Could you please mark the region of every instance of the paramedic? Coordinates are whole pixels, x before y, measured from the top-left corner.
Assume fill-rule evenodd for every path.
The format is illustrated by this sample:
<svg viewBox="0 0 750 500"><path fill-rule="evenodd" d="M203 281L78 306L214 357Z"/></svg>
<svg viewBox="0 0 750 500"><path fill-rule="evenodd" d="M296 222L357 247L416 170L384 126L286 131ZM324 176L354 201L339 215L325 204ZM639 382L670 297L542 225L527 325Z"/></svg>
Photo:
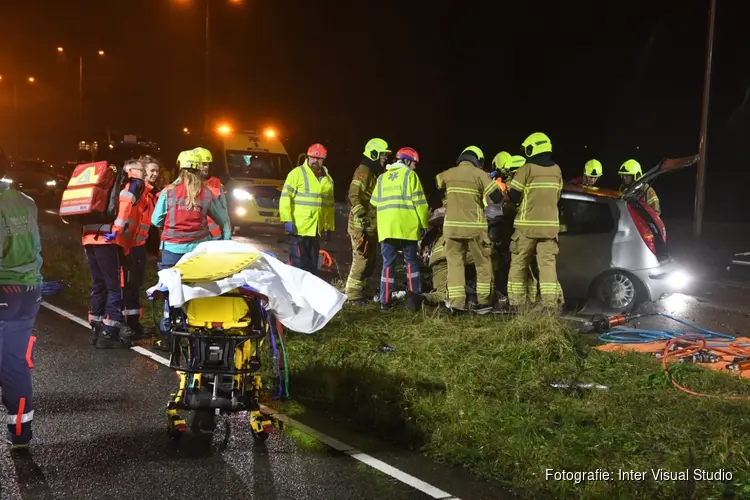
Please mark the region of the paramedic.
<svg viewBox="0 0 750 500"><path fill-rule="evenodd" d="M629 159L621 165L618 171L623 183L620 188L620 191L624 191L635 182L639 181L643 176L640 163L633 159ZM646 203L655 211L657 215L661 215L660 202L655 190L649 184L645 183L639 189L641 193L640 198L645 199Z"/></svg>
<svg viewBox="0 0 750 500"><path fill-rule="evenodd" d="M92 286L90 304L90 322L92 326L92 339L98 349L117 348L129 348L131 344L129 337L134 333L124 322L123 307L124 268L127 264L126 257L129 243L125 233L126 227L133 205L138 202L144 192L143 173L143 165L137 160L131 159L126 162L123 169L128 176L128 182L119 195L117 216L112 224L87 224L83 226L82 240L92 279Z"/></svg>
<svg viewBox="0 0 750 500"><path fill-rule="evenodd" d="M12 449L27 447L32 437L33 406L31 369L33 365L33 348L36 338L31 334L41 302L42 262L40 235L37 220L37 207L31 198L13 189L6 183L0 181L0 245L2 257L0 261L0 348L0 386L2 390L2 401L7 411L7 440ZM4 165L0 165L0 178L4 172Z"/></svg>
<svg viewBox="0 0 750 500"><path fill-rule="evenodd" d="M126 262L125 283L123 292L124 300L124 311L125 323L133 332L135 338L141 338L148 335L140 321L142 314L142 308L140 303L141 287L143 283L147 259L146 244L151 226L151 218L154 208L155 201L153 196L154 184L159 174L159 167L158 160L148 155L142 157L138 160L144 168L144 181L143 194L132 207L124 233L128 252L126 256ZM131 179L130 182L137 182L139 179Z"/></svg>
<svg viewBox="0 0 750 500"><path fill-rule="evenodd" d="M200 159L201 165L200 174L205 186L210 190L221 206L227 221L230 220L229 216L225 190L223 184L219 178L210 175L210 168L213 161L212 154L208 149L200 147L192 150ZM208 217L209 231L213 240L222 240L222 229L214 220Z"/></svg>
<svg viewBox="0 0 750 500"><path fill-rule="evenodd" d="M291 171L286 178L280 198L279 209L280 219L284 224L284 229L289 235L289 255L291 265L317 275L321 235L327 242L335 228L334 187L333 181L323 163L327 155L327 149L321 144L313 144L308 148L305 162Z"/></svg>
<svg viewBox="0 0 750 500"><path fill-rule="evenodd" d="M420 179L414 170L419 160L418 152L408 146L400 149L396 155L397 162L386 167L386 171L378 177L376 186L370 202L377 210L378 237L381 244L381 252L383 259L380 289L380 302L382 311L388 311L391 304L391 296L395 283L395 261L398 255L397 251L402 249L406 266L406 275L408 287L407 300L411 304L421 295L420 262L418 256L418 241L424 234L428 226L429 208Z"/></svg>
<svg viewBox="0 0 750 500"><path fill-rule="evenodd" d="M387 142L382 139L374 138L367 142L360 164L355 171L349 189L348 196L350 207L348 226L348 233L350 237L353 251L351 268L346 285L345 293L350 302L356 304L363 304L367 302L364 296L364 286L375 270L377 254L377 212L370 202L378 177L382 172L390 153Z"/></svg>

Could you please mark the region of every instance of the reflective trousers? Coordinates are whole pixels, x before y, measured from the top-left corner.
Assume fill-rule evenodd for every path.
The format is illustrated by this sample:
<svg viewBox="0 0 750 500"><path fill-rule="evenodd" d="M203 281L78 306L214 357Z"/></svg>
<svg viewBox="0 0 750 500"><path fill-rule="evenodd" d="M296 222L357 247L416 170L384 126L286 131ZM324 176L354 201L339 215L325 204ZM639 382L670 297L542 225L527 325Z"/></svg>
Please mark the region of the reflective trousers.
<svg viewBox="0 0 750 500"><path fill-rule="evenodd" d="M527 305L528 291L527 281L529 266L532 262L535 252L539 271L538 287L542 305L546 307L558 308L562 299L562 290L557 280L556 265L556 257L558 253L558 247L557 238L538 239L527 237L517 231L512 236L510 248L512 254L508 282L508 297L510 305L518 307Z"/></svg>
<svg viewBox="0 0 750 500"><path fill-rule="evenodd" d="M383 259L383 264L381 273L380 296L380 303L383 305L389 305L391 301L391 296L394 290L395 282L395 262L398 255L398 250L402 249L406 268L406 277L408 292L415 294L421 294L420 266L418 258L418 250L417 241L392 239L385 239L381 244L381 252Z"/></svg>
<svg viewBox="0 0 750 500"><path fill-rule="evenodd" d="M350 229L349 234L352 246L352 262L349 275L347 280L345 293L349 300L355 300L363 298L366 281L373 275L376 266L377 250L378 245L377 238L377 233L369 233L359 229Z"/></svg>
<svg viewBox="0 0 750 500"><path fill-rule="evenodd" d="M33 349L36 339L32 332L41 301L41 286L7 285L0 285L0 386L2 390L2 401L7 411L7 421L8 437L13 444L28 444L32 436L31 426L34 414L33 407L31 370L33 366Z"/></svg>
<svg viewBox="0 0 750 500"><path fill-rule="evenodd" d="M451 308L461 310L466 309L466 293L465 289L466 283L465 269L467 252L471 254L475 264L477 277L476 289L477 293L477 301L479 305L489 305L492 288L493 271L491 258L492 248L492 243L486 231L473 238L459 239L445 238L445 254L447 262L448 297Z"/></svg>
<svg viewBox="0 0 750 500"><path fill-rule="evenodd" d="M106 244L102 245L85 245L84 248L91 276L92 282L90 301L90 323L102 323L107 334L118 334L123 324L123 312L124 308L123 291L123 273L124 253L120 246L113 244Z"/></svg>
<svg viewBox="0 0 750 500"><path fill-rule="evenodd" d="M129 326L139 325L142 314L142 310L140 301L141 293L146 267L147 257L146 246L142 245L137 247L132 248L126 258L126 262L124 290L124 312L125 321Z"/></svg>

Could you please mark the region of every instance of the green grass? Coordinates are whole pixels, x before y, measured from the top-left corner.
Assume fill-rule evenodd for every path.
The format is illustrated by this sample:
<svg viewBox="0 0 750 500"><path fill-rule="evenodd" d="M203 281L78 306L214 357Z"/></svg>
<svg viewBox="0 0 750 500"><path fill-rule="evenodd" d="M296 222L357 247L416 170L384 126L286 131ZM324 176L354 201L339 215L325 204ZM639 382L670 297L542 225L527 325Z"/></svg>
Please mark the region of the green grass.
<svg viewBox="0 0 750 500"><path fill-rule="evenodd" d="M504 483L526 498L720 498L728 488L739 498L750 498L750 402L689 396L673 388L656 360L649 355L604 353L589 347L590 342L551 317L527 316L506 321L487 317L451 317L431 309L414 315L400 310L384 315L373 305L358 309L346 307L317 335L287 335L291 396L299 403L347 417L356 430L415 449L439 461L461 465L479 475ZM66 279L72 286L64 295L85 305L88 295L88 273L77 238L44 229L46 279ZM737 377L682 364L672 371L680 384L705 393L750 396L750 383ZM545 479L545 469L585 472L602 469L616 474L619 469L649 472L646 481L560 482ZM719 482L654 482L650 469L674 471L697 468L712 471L722 468L734 474L730 485ZM550 388L551 382L576 382L604 383L610 390L565 390Z"/></svg>

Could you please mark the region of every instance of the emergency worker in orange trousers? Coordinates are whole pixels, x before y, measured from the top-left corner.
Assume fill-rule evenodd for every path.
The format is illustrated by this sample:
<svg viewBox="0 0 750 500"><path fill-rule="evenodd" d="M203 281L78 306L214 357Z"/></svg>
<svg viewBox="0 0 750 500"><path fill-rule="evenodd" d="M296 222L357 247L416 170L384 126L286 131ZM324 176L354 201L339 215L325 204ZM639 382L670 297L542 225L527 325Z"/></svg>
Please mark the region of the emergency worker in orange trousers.
<svg viewBox="0 0 750 500"><path fill-rule="evenodd" d="M143 283L147 261L146 244L151 226L151 218L154 210L155 202L154 192L160 171L159 161L150 156L144 156L138 160L144 167L144 180L145 184L143 194L132 208L124 233L129 251L126 256L127 265L125 274L124 297L124 315L126 324L130 327L137 339L150 335L150 332L146 332L140 321L142 316L142 308L140 302L141 287Z"/></svg>
<svg viewBox="0 0 750 500"><path fill-rule="evenodd" d="M128 182L119 194L118 207L118 214L113 224L85 224L82 230L82 240L92 279L89 320L92 326L92 341L96 348L104 349L111 348L129 348L131 344L130 338L134 333L124 322L123 312L124 308L123 292L124 278L123 268L126 264L126 258L129 248L129 242L126 233L126 227L130 218L133 205L137 203L144 193L143 166L138 160L128 160L123 167L128 176Z"/></svg>
<svg viewBox="0 0 750 500"><path fill-rule="evenodd" d="M213 161L212 153L206 148L199 147L192 150L199 157L201 164L200 174L204 184L212 193L224 210L226 219L229 220L228 207L225 190L223 185L220 179L210 174L210 168ZM222 229L209 215L208 219L209 229L212 239L217 240L222 239Z"/></svg>

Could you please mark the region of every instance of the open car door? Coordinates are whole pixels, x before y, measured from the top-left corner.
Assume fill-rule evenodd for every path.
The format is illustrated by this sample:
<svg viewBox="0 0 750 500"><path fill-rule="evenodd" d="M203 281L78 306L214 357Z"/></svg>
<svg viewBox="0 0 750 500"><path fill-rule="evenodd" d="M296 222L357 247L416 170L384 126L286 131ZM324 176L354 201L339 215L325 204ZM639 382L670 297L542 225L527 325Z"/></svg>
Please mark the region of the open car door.
<svg viewBox="0 0 750 500"><path fill-rule="evenodd" d="M621 194L621 198L626 199L636 199L640 193L642 187L657 177L667 172L683 169L697 163L699 159L699 155L685 157L675 158L668 158L664 159L651 169L644 174L639 180L635 182Z"/></svg>

